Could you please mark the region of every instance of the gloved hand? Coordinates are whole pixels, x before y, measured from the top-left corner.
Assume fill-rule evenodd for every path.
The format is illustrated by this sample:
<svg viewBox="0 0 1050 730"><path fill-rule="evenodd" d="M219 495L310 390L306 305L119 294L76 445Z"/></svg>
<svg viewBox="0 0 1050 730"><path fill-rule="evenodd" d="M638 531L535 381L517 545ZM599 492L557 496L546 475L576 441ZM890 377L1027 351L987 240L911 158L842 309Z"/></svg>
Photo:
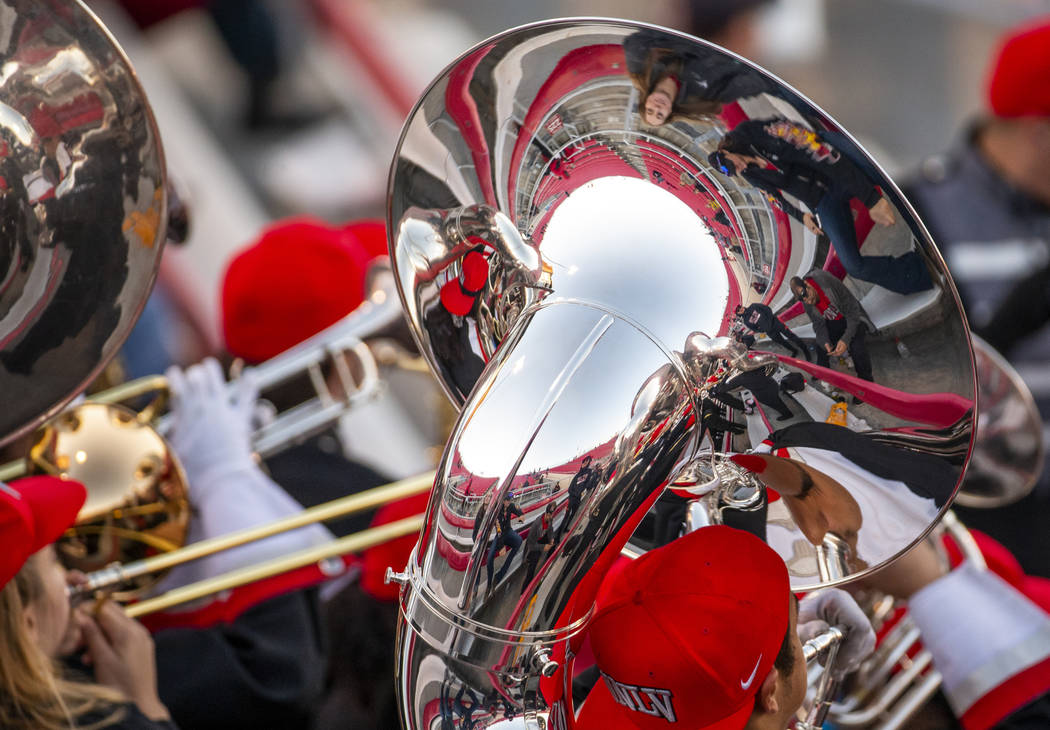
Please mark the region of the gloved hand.
<svg viewBox="0 0 1050 730"><path fill-rule="evenodd" d="M213 357L182 371L176 367L169 368L167 372L172 394L172 428L167 437L186 474L189 484L191 502L199 502L213 485L220 484L233 473L256 468L251 446L252 421L259 390L250 370L232 384L227 385L219 364Z"/></svg>
<svg viewBox="0 0 1050 730"><path fill-rule="evenodd" d="M834 678L841 678L859 668L863 660L869 656L875 647L876 637L869 620L850 594L842 590L829 588L807 594L799 603L797 626L799 636L803 643L833 626L837 627L844 633L832 671Z"/></svg>
<svg viewBox="0 0 1050 730"><path fill-rule="evenodd" d="M168 370L172 393L172 427L167 437L186 472L193 511L187 539L190 543L273 521L301 511L302 507L264 473L253 456L251 442L258 390L254 376L248 370L233 384L226 384L217 361L209 358L183 372L175 367ZM315 524L218 553L175 567L153 590L158 593L330 541L333 535L322 525Z"/></svg>

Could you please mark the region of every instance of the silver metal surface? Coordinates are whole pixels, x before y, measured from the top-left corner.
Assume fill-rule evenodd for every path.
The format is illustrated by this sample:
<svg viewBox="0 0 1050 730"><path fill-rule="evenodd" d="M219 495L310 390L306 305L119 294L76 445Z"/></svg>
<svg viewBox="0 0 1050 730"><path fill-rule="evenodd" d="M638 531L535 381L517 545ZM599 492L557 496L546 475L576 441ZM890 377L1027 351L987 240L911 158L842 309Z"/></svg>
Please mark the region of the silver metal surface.
<svg viewBox="0 0 1050 730"><path fill-rule="evenodd" d="M824 668L814 692L813 699L805 720L797 722L795 726L800 730L814 730L822 727L830 708L839 683L832 670L840 648L845 636L838 627L830 627L827 631L806 642L803 647L803 652L808 665L820 654L824 653L823 662Z"/></svg>
<svg viewBox="0 0 1050 730"><path fill-rule="evenodd" d="M399 292L417 343L461 415L441 461L425 527L402 584L398 687L405 728L496 727L527 720L558 728L569 713L569 669L601 578L656 498L700 453L746 454L773 449L749 495L722 492L742 485L741 479L708 479L720 505L733 501L758 510L757 530L785 559L796 591L854 579L893 559L924 536L951 502L970 450L976 401L972 352L956 293L939 254L893 183L831 119L783 83L719 48L672 32L616 20L565 20L527 26L496 36L461 56L433 82L406 123L390 175L388 227ZM825 316L848 312L849 331L863 320L874 383L857 375L862 351L831 356L825 368L760 335L747 353L736 330L735 306L766 302L799 337L814 345ZM712 166L719 142L754 119L769 148L746 176L725 174ZM814 320L794 298L789 282L813 269L826 269L845 290ZM672 67L682 86L663 125L642 118L655 69ZM740 433L702 433L705 407L739 428ZM804 390L786 397L777 381L796 372L806 379ZM773 167L789 175L778 192L757 185ZM850 397L844 426L826 422L837 400ZM805 195L809 183L841 203L833 209ZM824 234L818 236L799 219L817 209ZM544 651L557 666L551 678L535 668ZM842 231L853 231L867 260L858 261ZM528 536L547 531L552 539L530 552ZM834 544L834 566L820 561L826 545ZM778 419L776 399L790 412Z"/></svg>
<svg viewBox="0 0 1050 730"><path fill-rule="evenodd" d="M252 448L254 453L265 459L330 427L354 408L376 397L382 385L375 356L364 340L391 328L402 321L403 315L398 303L394 282L387 261L384 257L373 262L369 269L368 295L355 309L338 321L291 348L262 363L245 369L245 373L251 372L259 391L263 393L294 378L308 375L314 390L314 396L276 414L252 433ZM166 436L172 428L172 416L168 414L158 420L157 431ZM332 387L326 380L323 368L326 364L331 367L340 387ZM348 358L354 363L357 377L351 371ZM227 390L235 388L232 380Z"/></svg>
<svg viewBox="0 0 1050 730"><path fill-rule="evenodd" d="M969 507L992 508L1013 503L1028 494L1035 485L1042 471L1045 453L1042 437L1042 420L1030 390L1010 363L977 335L972 335L980 397L976 441L957 499L958 504Z"/></svg>
<svg viewBox="0 0 1050 730"><path fill-rule="evenodd" d="M124 54L94 16L79 3L0 0L0 173L0 392L8 394L0 418L0 441L7 441L38 426L95 378L128 335L152 286L165 236L167 204L164 161L156 126L143 92Z"/></svg>

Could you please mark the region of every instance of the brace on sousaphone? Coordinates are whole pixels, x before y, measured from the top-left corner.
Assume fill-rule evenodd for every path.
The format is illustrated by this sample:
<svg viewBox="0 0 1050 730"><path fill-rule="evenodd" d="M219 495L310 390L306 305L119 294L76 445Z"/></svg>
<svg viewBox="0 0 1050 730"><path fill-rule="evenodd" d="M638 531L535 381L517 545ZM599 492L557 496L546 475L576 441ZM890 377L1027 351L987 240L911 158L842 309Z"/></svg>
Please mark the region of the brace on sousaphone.
<svg viewBox="0 0 1050 730"><path fill-rule="evenodd" d="M748 501L752 527L785 558L796 591L853 580L892 560L925 536L954 499L973 438L976 392L970 339L953 284L935 247L897 188L835 122L784 83L722 49L671 31L617 20L563 20L526 26L498 35L464 54L433 82L404 127L391 175L388 227L400 294L417 342L461 414L442 459L421 540L403 575L398 684L404 728L568 726L571 667L600 580L663 489L700 453L770 451L772 460L789 451L826 477L823 487L783 481L783 496L762 483ZM793 332L828 356L818 361L761 338L751 349L774 362L749 374L735 368L718 341L732 334L735 306L765 302ZM669 122L653 126L639 112L659 64L675 66L681 89ZM553 548L529 571L520 538L537 525L548 504L555 504ZM743 433L711 433L702 427L707 393L723 385L721 398L746 405L723 412ZM817 300L816 319L794 299L789 282L821 268L835 279ZM735 128L756 162L734 174L711 155ZM827 236L810 233L800 218L819 203L800 181L818 179L835 193L818 212ZM845 427L824 422L833 404L850 399ZM791 372L803 375L804 389L785 396L777 382ZM899 358L894 338L916 344L908 361ZM939 476L932 487L916 476L931 469ZM858 375L870 358L873 382ZM796 170L787 180L762 171Z"/></svg>

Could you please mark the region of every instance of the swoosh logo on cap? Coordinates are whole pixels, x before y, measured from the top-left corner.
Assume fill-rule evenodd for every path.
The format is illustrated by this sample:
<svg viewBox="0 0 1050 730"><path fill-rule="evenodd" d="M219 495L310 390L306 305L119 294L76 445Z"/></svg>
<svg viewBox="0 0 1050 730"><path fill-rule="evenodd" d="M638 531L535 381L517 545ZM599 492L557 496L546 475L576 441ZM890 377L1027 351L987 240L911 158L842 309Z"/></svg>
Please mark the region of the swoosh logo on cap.
<svg viewBox="0 0 1050 730"><path fill-rule="evenodd" d="M762 659L762 655L761 653L752 671L746 682L743 680L740 681L740 685L742 690L747 690L751 685L757 673L757 671Z"/></svg>

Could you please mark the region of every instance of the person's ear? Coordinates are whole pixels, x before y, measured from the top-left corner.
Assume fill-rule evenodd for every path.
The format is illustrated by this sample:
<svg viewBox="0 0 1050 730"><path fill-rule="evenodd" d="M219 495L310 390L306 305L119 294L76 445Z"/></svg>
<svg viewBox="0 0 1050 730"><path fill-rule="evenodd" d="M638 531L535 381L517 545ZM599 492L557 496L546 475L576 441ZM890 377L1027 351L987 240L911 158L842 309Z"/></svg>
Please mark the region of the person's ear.
<svg viewBox="0 0 1050 730"><path fill-rule="evenodd" d="M38 639L38 629L39 623L37 619L36 612L31 604L24 606L23 612L23 619L26 631L31 638L35 641Z"/></svg>
<svg viewBox="0 0 1050 730"><path fill-rule="evenodd" d="M778 671L773 667L766 676L759 688L758 693L758 701L757 708L767 714L775 714L779 708L776 697L778 686L780 680Z"/></svg>

